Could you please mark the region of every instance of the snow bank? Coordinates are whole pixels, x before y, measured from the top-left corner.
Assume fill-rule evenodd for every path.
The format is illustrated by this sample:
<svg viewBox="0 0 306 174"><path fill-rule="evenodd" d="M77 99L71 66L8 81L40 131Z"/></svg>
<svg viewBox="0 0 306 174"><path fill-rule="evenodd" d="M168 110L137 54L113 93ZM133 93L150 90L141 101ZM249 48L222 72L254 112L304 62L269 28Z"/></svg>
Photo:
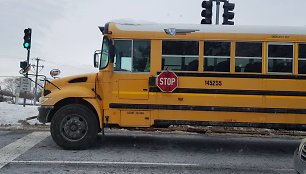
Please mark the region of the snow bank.
<svg viewBox="0 0 306 174"><path fill-rule="evenodd" d="M24 107L21 105L10 104L5 102L0 102L0 125L20 125L20 121L18 120L26 120L26 118L39 115L38 114L37 106L27 105ZM34 119L32 120L26 121L31 124L40 123L36 120L38 119Z"/></svg>

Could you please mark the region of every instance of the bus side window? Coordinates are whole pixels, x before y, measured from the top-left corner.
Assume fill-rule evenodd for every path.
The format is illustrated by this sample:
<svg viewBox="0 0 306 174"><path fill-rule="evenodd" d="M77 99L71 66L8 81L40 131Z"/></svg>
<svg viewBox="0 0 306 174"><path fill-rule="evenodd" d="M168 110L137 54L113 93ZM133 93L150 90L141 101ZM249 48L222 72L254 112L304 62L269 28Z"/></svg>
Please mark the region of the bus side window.
<svg viewBox="0 0 306 174"><path fill-rule="evenodd" d="M133 43L133 72L150 72L150 54L151 46L150 41L146 40L134 40Z"/></svg>
<svg viewBox="0 0 306 174"><path fill-rule="evenodd" d="M298 73L301 74L306 74L306 45L305 43L303 44L299 44L299 51L298 66Z"/></svg>
<svg viewBox="0 0 306 174"><path fill-rule="evenodd" d="M262 43L258 42L237 42L236 45L236 51L235 72L242 72L257 73L261 73L262 71Z"/></svg>
<svg viewBox="0 0 306 174"><path fill-rule="evenodd" d="M220 41L205 41L204 44L204 71L221 72L230 72L230 50L231 44L230 42Z"/></svg>
<svg viewBox="0 0 306 174"><path fill-rule="evenodd" d="M116 54L115 52L114 65L114 71L132 71L132 52L131 54L132 48L131 50L132 44L132 40L115 40L114 44L115 46Z"/></svg>
<svg viewBox="0 0 306 174"><path fill-rule="evenodd" d="M198 71L199 46L199 42L197 41L163 41L162 44L162 70L184 71Z"/></svg>
<svg viewBox="0 0 306 174"><path fill-rule="evenodd" d="M115 45L116 51L114 65L114 71L131 72L150 72L150 51L151 47L150 45L150 41L144 40L115 40Z"/></svg>
<svg viewBox="0 0 306 174"><path fill-rule="evenodd" d="M268 72L277 73L293 73L293 44L291 43L268 43Z"/></svg>

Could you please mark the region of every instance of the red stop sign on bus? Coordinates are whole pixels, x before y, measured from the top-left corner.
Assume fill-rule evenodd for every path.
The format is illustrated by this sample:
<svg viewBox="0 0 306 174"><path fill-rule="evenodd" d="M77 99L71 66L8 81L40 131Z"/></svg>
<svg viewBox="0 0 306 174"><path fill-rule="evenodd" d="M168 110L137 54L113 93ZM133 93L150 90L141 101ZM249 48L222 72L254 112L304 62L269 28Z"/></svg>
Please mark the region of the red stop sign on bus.
<svg viewBox="0 0 306 174"><path fill-rule="evenodd" d="M176 74L174 72L170 71L162 71L157 77L156 84L159 89L163 92L173 92L178 86L178 78Z"/></svg>

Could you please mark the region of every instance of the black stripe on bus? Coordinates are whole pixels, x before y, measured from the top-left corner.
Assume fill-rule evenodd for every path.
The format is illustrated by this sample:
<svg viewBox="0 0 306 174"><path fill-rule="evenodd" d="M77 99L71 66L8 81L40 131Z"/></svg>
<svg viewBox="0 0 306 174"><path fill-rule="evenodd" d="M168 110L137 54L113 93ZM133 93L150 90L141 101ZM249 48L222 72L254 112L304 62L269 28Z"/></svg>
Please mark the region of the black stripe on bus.
<svg viewBox="0 0 306 174"><path fill-rule="evenodd" d="M110 108L131 109L147 109L168 110L179 110L200 111L207 111L228 112L238 112L259 113L275 113L296 114L306 114L306 109L301 109L281 108L263 108L243 107L235 107L215 106L204 106L184 105L169 105L149 104L126 104L116 103L112 103L108 105Z"/></svg>
<svg viewBox="0 0 306 174"><path fill-rule="evenodd" d="M261 74L239 74L221 73L201 73L183 72L175 72L176 75L182 77L212 77L231 78L250 78L269 79L289 79L302 80L306 80L306 76L300 75L281 75ZM162 72L158 72L159 75Z"/></svg>
<svg viewBox="0 0 306 174"><path fill-rule="evenodd" d="M239 90L219 89L204 89L186 88L177 88L171 93L186 93L205 94L223 94L242 95L259 95L278 96L306 96L306 92L296 91L280 91L260 90ZM159 88L157 87L150 87L149 90L151 92L161 92Z"/></svg>
<svg viewBox="0 0 306 174"><path fill-rule="evenodd" d="M296 130L305 131L306 129L306 125L304 124L294 124L274 123L253 123L245 122L247 123L239 122L221 122L201 121L195 121L175 120L154 120L154 125L158 127L159 125L163 126L164 125L182 125L201 126L216 126L235 127L253 127L260 128L277 129Z"/></svg>

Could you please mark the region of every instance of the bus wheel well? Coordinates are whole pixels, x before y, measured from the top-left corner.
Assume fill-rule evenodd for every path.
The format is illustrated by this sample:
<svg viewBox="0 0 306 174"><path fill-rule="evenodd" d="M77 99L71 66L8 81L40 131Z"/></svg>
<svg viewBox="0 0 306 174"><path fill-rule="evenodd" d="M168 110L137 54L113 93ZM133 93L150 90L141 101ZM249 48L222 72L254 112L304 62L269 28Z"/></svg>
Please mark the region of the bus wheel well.
<svg viewBox="0 0 306 174"><path fill-rule="evenodd" d="M100 129L100 121L97 113L94 107L87 101L81 98L67 98L65 99L64 99L56 103L54 107L50 113L47 119L47 122L51 122L52 119L54 115L58 110L64 106L68 105L69 104L81 104L85 106L91 110L96 116L98 126Z"/></svg>

